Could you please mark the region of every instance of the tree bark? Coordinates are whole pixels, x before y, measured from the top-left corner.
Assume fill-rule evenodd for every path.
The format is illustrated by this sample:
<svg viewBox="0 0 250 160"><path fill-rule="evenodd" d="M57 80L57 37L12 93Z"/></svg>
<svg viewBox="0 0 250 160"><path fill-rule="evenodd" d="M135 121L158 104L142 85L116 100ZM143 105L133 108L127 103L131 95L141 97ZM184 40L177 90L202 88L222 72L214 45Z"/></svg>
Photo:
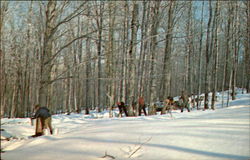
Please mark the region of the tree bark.
<svg viewBox="0 0 250 160"><path fill-rule="evenodd" d="M108 78L106 85L107 99L106 97L107 101L106 103L109 108L110 114L111 117L112 115L111 110L114 105L115 101L116 85L117 81L115 79L116 65L115 67L114 60L114 31L115 23L116 7L116 3L114 2L110 2L108 3L109 11L109 24L108 39L108 43L107 45L108 47L106 55L106 68L107 80Z"/></svg>
<svg viewBox="0 0 250 160"><path fill-rule="evenodd" d="M208 98L209 94L208 96L210 90L209 85L209 76L208 72L209 68L209 64L211 52L209 44L210 44L210 31L212 15L212 5L210 0L209 2L209 18L207 26L207 31L206 35L207 33L206 46L206 53L205 51L206 55L205 58L206 62L205 67L205 89L204 106L204 110L205 110L209 108L208 106L209 98L208 100L209 96Z"/></svg>
<svg viewBox="0 0 250 160"><path fill-rule="evenodd" d="M137 21L138 21L137 17L138 15L138 11L139 5L134 0L133 5L133 7L131 23L131 37L129 46L128 57L128 72L129 70L128 76L128 80L129 82L127 87L129 88L129 93L128 91L129 99L129 107L128 111L130 116L132 116L134 111L133 110L132 105L137 99L135 96L135 88L136 88L135 84L136 66L135 62L136 56L136 45L138 26Z"/></svg>
<svg viewBox="0 0 250 160"><path fill-rule="evenodd" d="M232 76L232 81L231 88L232 92L231 94L232 100L235 100L236 98L236 90L235 92L236 87L237 65L238 59L239 45L238 46L239 42L239 37L238 37L240 33L239 34L238 22L239 24L238 19L238 5L236 2L235 6L234 21L233 27L234 31L233 38L234 42L233 47L234 45L233 61Z"/></svg>
<svg viewBox="0 0 250 160"><path fill-rule="evenodd" d="M233 9L231 5L231 2L228 2L228 17L226 33L226 52L225 54L226 58L224 60L223 76L222 85L222 107L224 107L224 90L227 89L229 90L229 88L228 88L226 83L227 79L227 76L228 72L227 74L229 60L230 50L230 38L232 18Z"/></svg>
<svg viewBox="0 0 250 160"><path fill-rule="evenodd" d="M97 87L97 102L98 112L101 112L103 106L102 101L102 92L101 94L102 88L102 80L101 82L102 74L102 66L101 62L102 50L102 41L103 21L104 3L105 2L99 2L98 10L96 10L97 19L96 20L98 30L97 45L97 52L98 62L97 66L98 70L97 73L98 71L97 82L98 80Z"/></svg>
<svg viewBox="0 0 250 160"><path fill-rule="evenodd" d="M168 93L167 88L171 87L170 86L171 72L171 51L173 31L174 28L173 17L175 5L175 1L170 0L172 1L169 2L168 13L168 22L166 32L166 34L165 39L166 37L165 44L164 54L163 65L163 70L162 75L163 75L161 79L161 92L160 90L161 95L160 96L160 100L164 100L165 97L166 99Z"/></svg>
<svg viewBox="0 0 250 160"><path fill-rule="evenodd" d="M215 10L215 15L213 24L214 24L215 29L213 35L214 33L214 45L212 49L213 53L214 65L212 74L213 80L212 96L211 105L211 109L215 110L215 102L217 99L216 95L217 91L217 78L218 62L218 49L219 51L218 46L219 48L218 44L218 40L217 36L218 30L218 23L219 23L218 21L220 12L219 9L219 1L217 0Z"/></svg>
<svg viewBox="0 0 250 160"><path fill-rule="evenodd" d="M91 45L90 41L90 37L87 37L86 40L86 64L85 62L86 66L85 71L86 75L85 86L85 90L83 90L83 93L85 93L85 114L87 114L87 116L90 112L91 99L90 92L91 94L90 86L91 86L89 78L90 80L91 76L91 56L90 43ZM90 8L91 7L87 6L88 7L87 12L87 18L88 16L87 22L87 26L89 26L91 21L90 16L91 13ZM88 34L88 27L86 27L86 31Z"/></svg>
<svg viewBox="0 0 250 160"><path fill-rule="evenodd" d="M204 6L204 2L203 0L202 6L201 19L200 28L200 32L199 47L199 55L198 70L198 88L197 86L198 90L197 92L198 94L197 99L201 98L200 97L201 91L202 82L201 77L202 79L201 73L202 75L201 71L202 63L202 54L203 56L202 52L203 36L203 18ZM197 101L197 110L199 109L200 105L199 101Z"/></svg>
<svg viewBox="0 0 250 160"><path fill-rule="evenodd" d="M246 8L246 17L247 21L246 26L246 31L244 44L245 50L245 67L246 81L246 85L245 87L247 91L247 93L250 93L250 62L249 64L250 60L250 46L249 48L250 40L250 1L246 1L248 2L245 2Z"/></svg>
<svg viewBox="0 0 250 160"><path fill-rule="evenodd" d="M46 12L46 21L44 37L43 43L43 50L41 56L40 81L39 98L39 102L41 106L46 106L50 107L49 104L49 92L51 88L50 82L51 80L51 75L52 65L51 63L45 64L52 56L52 52L53 42L51 38L52 35L54 31L53 30L54 26L55 28L55 19L56 1L52 1L52 0L48 2Z"/></svg>
<svg viewBox="0 0 250 160"><path fill-rule="evenodd" d="M154 113L154 109L152 103L156 100L155 97L156 96L155 93L156 88L155 83L155 61L157 42L157 38L159 23L159 9L161 1L156 1L158 2L155 2L154 6L152 9L151 13L152 19L150 37L151 37L150 50L150 72L149 70L150 74L149 87L149 92L148 94L150 99L149 100L150 107L149 108L149 115L155 114Z"/></svg>
<svg viewBox="0 0 250 160"><path fill-rule="evenodd" d="M6 108L6 97L7 97L6 93L7 83L5 67L5 49L3 45L3 39L2 41L3 35L3 31L5 20L5 16L8 10L8 2L4 1L0 1L0 85L0 109L1 107L0 114L0 118L4 117Z"/></svg>

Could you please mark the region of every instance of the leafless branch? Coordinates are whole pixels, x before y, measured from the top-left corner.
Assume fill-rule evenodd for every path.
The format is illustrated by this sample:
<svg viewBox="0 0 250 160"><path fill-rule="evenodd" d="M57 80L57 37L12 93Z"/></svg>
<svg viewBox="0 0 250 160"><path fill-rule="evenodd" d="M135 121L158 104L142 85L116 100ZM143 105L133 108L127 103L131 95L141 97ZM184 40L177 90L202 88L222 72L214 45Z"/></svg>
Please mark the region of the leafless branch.
<svg viewBox="0 0 250 160"><path fill-rule="evenodd" d="M54 58L60 54L60 52L69 46L74 42L80 39L87 37L91 34L95 32L97 32L95 31L97 30L93 31L78 37L72 40L58 50L49 60L44 63L44 65L46 65L51 62Z"/></svg>
<svg viewBox="0 0 250 160"><path fill-rule="evenodd" d="M57 78L51 81L50 80L50 84L56 81L66 79L73 78L73 76L68 76L70 77L65 77Z"/></svg>
<svg viewBox="0 0 250 160"><path fill-rule="evenodd" d="M152 138L151 136L148 140L143 143L140 144L134 151L135 152L132 152L129 156L130 159L138 150L140 150L143 145L149 142Z"/></svg>
<svg viewBox="0 0 250 160"><path fill-rule="evenodd" d="M78 11L89 1L86 1L80 5L77 9L66 17L56 25L53 29L54 30L52 31L57 30L58 27L64 23L68 22L74 18L80 15L84 10L83 10L79 12Z"/></svg>

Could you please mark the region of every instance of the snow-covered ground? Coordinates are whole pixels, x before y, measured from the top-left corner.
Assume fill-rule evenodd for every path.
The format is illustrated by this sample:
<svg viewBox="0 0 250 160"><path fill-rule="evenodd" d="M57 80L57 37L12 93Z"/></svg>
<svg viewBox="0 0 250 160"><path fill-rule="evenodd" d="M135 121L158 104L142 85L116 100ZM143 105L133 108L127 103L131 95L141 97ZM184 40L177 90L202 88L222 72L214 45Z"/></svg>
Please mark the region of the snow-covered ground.
<svg viewBox="0 0 250 160"><path fill-rule="evenodd" d="M202 160L241 159L246 160L250 159L250 94L241 94L239 90L236 100L230 102L230 107L221 108L221 95L219 95L219 100L216 105L216 110L194 110L188 113L185 109L183 113L178 110L173 112L173 119L169 114L163 115L134 117L112 118L108 118L108 112L98 114L96 113L89 116L81 114L61 115L53 115L52 124L58 133L54 135L48 135L35 138L29 138L27 137L34 134L34 126L31 126L30 119L1 119L1 128L6 131L0 133L5 137L7 131L12 138L9 141L1 140L1 147L5 153L1 153L1 159L6 160L93 160L110 159L114 158L120 160L126 159L139 160L169 160L173 159L180 160L194 160L192 159Z"/></svg>

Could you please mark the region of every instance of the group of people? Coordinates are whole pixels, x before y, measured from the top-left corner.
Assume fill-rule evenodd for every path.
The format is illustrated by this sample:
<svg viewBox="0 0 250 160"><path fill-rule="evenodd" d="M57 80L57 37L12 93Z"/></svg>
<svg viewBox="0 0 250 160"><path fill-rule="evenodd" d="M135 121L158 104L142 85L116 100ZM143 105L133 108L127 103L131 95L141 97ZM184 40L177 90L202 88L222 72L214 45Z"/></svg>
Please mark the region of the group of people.
<svg viewBox="0 0 250 160"><path fill-rule="evenodd" d="M147 116L146 107L144 100L144 98L143 97L139 97L138 101L139 109L139 116L141 116L143 110L144 115ZM117 102L117 106L119 110L119 114L121 117L123 113L127 116L129 116L128 112L127 107L124 102ZM133 111L137 110L136 109L136 107L137 103L135 102L133 102L132 107Z"/></svg>
<svg viewBox="0 0 250 160"><path fill-rule="evenodd" d="M166 111L171 114L172 117L171 110L175 107L173 106L179 107L182 113L186 108L189 113L191 109L190 105L192 102L188 96L185 92L186 91L182 91L182 93L180 97L178 102L175 102L173 98L169 96L165 101L162 101L162 107L160 107L161 114L165 114L166 112ZM148 115L146 109L146 105L143 97L139 97L138 102L139 107L138 110L138 114L140 117L143 112L145 116ZM126 116L129 116L127 108L128 108L125 104L124 102L117 102L117 106L119 110L119 114L121 117L124 112ZM136 107L134 107L138 104L135 102L133 103L132 104L132 108L134 112L136 109ZM158 108L155 108L156 111L154 112L158 111Z"/></svg>
<svg viewBox="0 0 250 160"><path fill-rule="evenodd" d="M48 108L46 107L42 107L38 104L39 105L36 105L34 109L35 113L31 118L31 120L37 119L36 120L36 128L34 137L40 136L45 134L44 132L47 127L52 135L53 133L53 131L51 123L51 115ZM189 98L185 93L183 90L181 97L179 99L178 105L180 108L182 113L185 108L190 112ZM162 109L162 114L165 114L166 111L172 115L171 112L172 108L171 108L174 104L174 102L173 97L168 97L164 102L164 106ZM145 116L147 116L146 105L143 97L139 97L138 102L138 115L141 116L142 112L143 112ZM122 116L123 112L126 116L129 116L127 108L124 102L117 102L117 108L118 106L120 116ZM134 110L135 112L137 103L135 101L132 105L133 112Z"/></svg>

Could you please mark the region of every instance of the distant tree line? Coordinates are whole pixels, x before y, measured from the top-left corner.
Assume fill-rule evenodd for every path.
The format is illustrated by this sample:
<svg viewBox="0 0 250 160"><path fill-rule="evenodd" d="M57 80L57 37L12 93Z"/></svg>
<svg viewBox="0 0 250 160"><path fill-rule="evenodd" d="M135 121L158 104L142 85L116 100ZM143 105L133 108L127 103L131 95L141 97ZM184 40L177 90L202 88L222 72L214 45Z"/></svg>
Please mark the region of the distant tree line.
<svg viewBox="0 0 250 160"><path fill-rule="evenodd" d="M204 109L214 108L215 96L217 91L231 90L230 97L235 100L235 87L246 88L248 93L250 92L250 53L249 49L250 39L250 1L244 1L151 1L50 1L0 1L0 93L1 117L29 117L35 104L47 105L52 113L73 112L80 112L84 110L87 115L92 108L101 111L111 107L119 101L123 101L131 106L141 96L145 98L145 103L150 104L159 100L163 100L168 96L178 96L184 89L189 95L205 93ZM209 92L213 93L211 98L207 97ZM211 99L212 105L207 104Z"/></svg>

